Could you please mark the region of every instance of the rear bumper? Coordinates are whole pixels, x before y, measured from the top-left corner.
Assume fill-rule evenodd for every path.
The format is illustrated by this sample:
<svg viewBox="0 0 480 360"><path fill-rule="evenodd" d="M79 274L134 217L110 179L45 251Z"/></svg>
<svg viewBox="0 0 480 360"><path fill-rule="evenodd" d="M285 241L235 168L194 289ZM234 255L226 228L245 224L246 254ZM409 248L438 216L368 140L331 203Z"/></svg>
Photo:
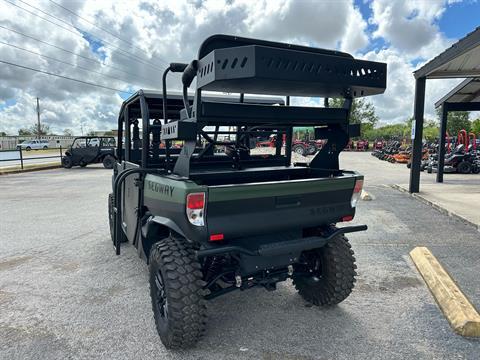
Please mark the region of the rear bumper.
<svg viewBox="0 0 480 360"><path fill-rule="evenodd" d="M197 251L197 255L198 259L213 256L231 254L241 254L249 256L259 256L266 257L282 255L293 253L299 253L304 251L321 247L325 245L328 241L337 236L342 234L367 230L367 225L359 225L357 226L350 226L339 228L332 232L326 237L315 236L313 237L307 237L294 240L271 243L259 246L257 250L252 250L245 247L239 246L224 245L224 246L212 245L208 247Z"/></svg>

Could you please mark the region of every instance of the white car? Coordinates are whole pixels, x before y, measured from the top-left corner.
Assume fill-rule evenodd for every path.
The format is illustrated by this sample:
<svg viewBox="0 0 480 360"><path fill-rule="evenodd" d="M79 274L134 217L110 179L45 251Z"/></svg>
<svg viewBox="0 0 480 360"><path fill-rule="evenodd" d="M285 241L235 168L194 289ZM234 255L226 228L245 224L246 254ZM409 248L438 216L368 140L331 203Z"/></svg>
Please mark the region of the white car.
<svg viewBox="0 0 480 360"><path fill-rule="evenodd" d="M37 139L33 140L29 140L17 145L17 148L25 149L26 151L42 149L48 149L49 145L49 141L47 140L40 140Z"/></svg>

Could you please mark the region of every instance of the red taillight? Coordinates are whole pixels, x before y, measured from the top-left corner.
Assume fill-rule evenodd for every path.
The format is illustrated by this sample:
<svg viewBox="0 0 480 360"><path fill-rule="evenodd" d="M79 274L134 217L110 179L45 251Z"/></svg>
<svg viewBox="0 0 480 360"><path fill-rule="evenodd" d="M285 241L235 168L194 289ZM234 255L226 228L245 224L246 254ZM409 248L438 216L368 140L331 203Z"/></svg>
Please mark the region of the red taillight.
<svg viewBox="0 0 480 360"><path fill-rule="evenodd" d="M189 221L192 225L199 226L205 226L205 219L204 221L205 214L205 193L191 193L187 195L186 200L186 214Z"/></svg>
<svg viewBox="0 0 480 360"><path fill-rule="evenodd" d="M362 191L363 185L363 180L359 179L357 179L355 183L354 192L354 193L358 193Z"/></svg>
<svg viewBox="0 0 480 360"><path fill-rule="evenodd" d="M219 241L224 240L224 234L214 234L210 235L210 241Z"/></svg>
<svg viewBox="0 0 480 360"><path fill-rule="evenodd" d="M353 209L356 205L361 195L361 193L363 186L363 179L356 179L355 183L354 188L351 199L351 206Z"/></svg>
<svg viewBox="0 0 480 360"><path fill-rule="evenodd" d="M187 195L187 208L189 209L196 210L203 209L205 204L205 194L203 193L192 193Z"/></svg>
<svg viewBox="0 0 480 360"><path fill-rule="evenodd" d="M347 222L353 220L353 216L351 215L346 215L348 216L343 216L341 219L342 222Z"/></svg>

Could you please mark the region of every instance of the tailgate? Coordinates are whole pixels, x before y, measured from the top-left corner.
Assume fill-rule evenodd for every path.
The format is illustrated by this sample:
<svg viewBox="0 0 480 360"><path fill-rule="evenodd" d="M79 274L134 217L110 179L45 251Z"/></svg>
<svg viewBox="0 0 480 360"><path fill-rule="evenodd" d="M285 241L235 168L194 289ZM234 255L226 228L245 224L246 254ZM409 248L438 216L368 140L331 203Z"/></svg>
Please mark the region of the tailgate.
<svg viewBox="0 0 480 360"><path fill-rule="evenodd" d="M363 179L363 177L355 172L337 177L293 180L272 182L210 186L208 191L207 220L209 234L223 233L226 239L271 233L289 229L299 229L339 222L343 216L354 215L355 210L350 203L356 179Z"/></svg>

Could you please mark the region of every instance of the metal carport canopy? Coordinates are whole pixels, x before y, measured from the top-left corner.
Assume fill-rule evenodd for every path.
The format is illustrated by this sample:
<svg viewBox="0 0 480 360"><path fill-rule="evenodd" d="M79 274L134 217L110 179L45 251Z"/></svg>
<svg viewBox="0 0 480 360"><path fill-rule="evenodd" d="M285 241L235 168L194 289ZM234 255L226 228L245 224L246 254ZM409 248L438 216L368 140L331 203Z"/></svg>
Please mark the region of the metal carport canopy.
<svg viewBox="0 0 480 360"><path fill-rule="evenodd" d="M449 111L476 111L480 110L480 78L469 78L459 84L447 94L434 104L436 108L441 107L442 109L441 115L439 148L438 159L438 165L436 181L442 183L443 181L445 150L445 141L447 125L447 119Z"/></svg>
<svg viewBox="0 0 480 360"><path fill-rule="evenodd" d="M409 192L414 193L419 192L420 178L420 169L422 153L422 146L424 115L425 91L426 79L473 78L480 77L480 27L478 27L473 31L413 73L416 80L415 91L414 109L415 127L413 146L412 165L410 171L410 177ZM441 133L440 139L444 138ZM461 92L456 95L461 96Z"/></svg>
<svg viewBox="0 0 480 360"><path fill-rule="evenodd" d="M461 103L480 102L480 77L478 78L470 78L466 79L454 88L447 94L435 103L435 108L441 107L443 103Z"/></svg>

